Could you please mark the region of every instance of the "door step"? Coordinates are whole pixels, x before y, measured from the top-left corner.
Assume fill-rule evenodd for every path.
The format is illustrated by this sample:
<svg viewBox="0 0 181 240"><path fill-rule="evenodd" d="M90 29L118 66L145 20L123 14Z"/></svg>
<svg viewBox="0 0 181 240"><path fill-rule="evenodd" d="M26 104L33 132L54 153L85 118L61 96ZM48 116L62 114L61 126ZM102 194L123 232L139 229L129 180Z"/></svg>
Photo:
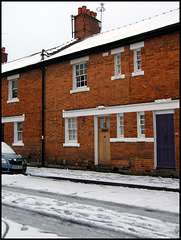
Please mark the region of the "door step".
<svg viewBox="0 0 181 240"><path fill-rule="evenodd" d="M157 170L156 168L153 172L154 177L155 176L170 177L178 178L179 176L179 171L177 171L174 169L159 168Z"/></svg>
<svg viewBox="0 0 181 240"><path fill-rule="evenodd" d="M111 164L101 164L94 166L94 169L97 171L108 172L112 172L113 170L113 168L109 165Z"/></svg>

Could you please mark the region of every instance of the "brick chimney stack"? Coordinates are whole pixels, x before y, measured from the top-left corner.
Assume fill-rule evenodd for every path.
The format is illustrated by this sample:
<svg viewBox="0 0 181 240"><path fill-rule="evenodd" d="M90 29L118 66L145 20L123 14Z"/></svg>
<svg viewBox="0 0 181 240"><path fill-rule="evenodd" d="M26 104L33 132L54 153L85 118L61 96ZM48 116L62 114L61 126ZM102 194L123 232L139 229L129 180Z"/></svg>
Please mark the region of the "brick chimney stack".
<svg viewBox="0 0 181 240"><path fill-rule="evenodd" d="M7 58L8 54L6 53L5 52L5 47L2 47L1 50L1 63L7 62Z"/></svg>
<svg viewBox="0 0 181 240"><path fill-rule="evenodd" d="M81 6L83 7L78 8L78 15L76 16L74 16L74 38L84 39L84 38L92 35L98 33L100 33L100 21L96 19L97 13L89 10L86 6Z"/></svg>

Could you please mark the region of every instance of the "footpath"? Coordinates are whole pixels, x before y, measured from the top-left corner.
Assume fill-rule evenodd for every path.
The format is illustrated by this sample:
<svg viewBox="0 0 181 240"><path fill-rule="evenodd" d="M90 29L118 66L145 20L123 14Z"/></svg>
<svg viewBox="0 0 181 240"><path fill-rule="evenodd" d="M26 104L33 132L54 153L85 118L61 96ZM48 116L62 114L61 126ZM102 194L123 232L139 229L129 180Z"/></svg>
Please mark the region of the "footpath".
<svg viewBox="0 0 181 240"><path fill-rule="evenodd" d="M137 188L155 190L165 191L178 192L180 191L179 187L180 183L180 179L176 178L154 177L150 176L124 175L126 174L115 173L99 172L87 170L77 170L63 169L49 168L27 167L26 175L37 177L49 178L57 180L64 181L81 182L81 183L105 185L118 186L133 188Z"/></svg>

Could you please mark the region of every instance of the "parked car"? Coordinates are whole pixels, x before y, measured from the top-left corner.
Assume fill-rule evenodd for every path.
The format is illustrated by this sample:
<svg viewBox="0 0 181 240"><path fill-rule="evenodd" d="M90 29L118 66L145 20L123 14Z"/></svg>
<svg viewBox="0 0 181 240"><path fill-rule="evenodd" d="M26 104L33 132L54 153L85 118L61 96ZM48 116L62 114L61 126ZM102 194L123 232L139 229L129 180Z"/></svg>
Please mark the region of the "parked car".
<svg viewBox="0 0 181 240"><path fill-rule="evenodd" d="M27 168L27 165L21 155L17 155L11 147L4 142L1 142L1 173L25 173Z"/></svg>

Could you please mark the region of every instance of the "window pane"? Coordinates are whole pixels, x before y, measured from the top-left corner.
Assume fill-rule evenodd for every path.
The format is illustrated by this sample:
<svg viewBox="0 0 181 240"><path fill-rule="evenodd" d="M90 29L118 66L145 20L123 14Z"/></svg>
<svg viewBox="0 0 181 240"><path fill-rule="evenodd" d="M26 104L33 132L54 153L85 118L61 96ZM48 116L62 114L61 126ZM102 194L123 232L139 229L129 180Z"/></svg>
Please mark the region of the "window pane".
<svg viewBox="0 0 181 240"><path fill-rule="evenodd" d="M17 125L17 129L18 131L22 131L23 127L23 126L22 122L18 122Z"/></svg>
<svg viewBox="0 0 181 240"><path fill-rule="evenodd" d="M120 136L124 136L124 127L122 126L120 126Z"/></svg>
<svg viewBox="0 0 181 240"><path fill-rule="evenodd" d="M109 128L110 126L110 119L108 118L106 118L106 128Z"/></svg>
<svg viewBox="0 0 181 240"><path fill-rule="evenodd" d="M22 132L19 132L18 135L18 141L22 141Z"/></svg>
<svg viewBox="0 0 181 240"><path fill-rule="evenodd" d="M12 90L12 98L17 98L17 89L13 89L15 90Z"/></svg>
<svg viewBox="0 0 181 240"><path fill-rule="evenodd" d="M17 80L13 80L12 83L12 89L17 88Z"/></svg>
<svg viewBox="0 0 181 240"><path fill-rule="evenodd" d="M105 119L101 118L99 120L99 127L100 129L104 128L104 120Z"/></svg>

